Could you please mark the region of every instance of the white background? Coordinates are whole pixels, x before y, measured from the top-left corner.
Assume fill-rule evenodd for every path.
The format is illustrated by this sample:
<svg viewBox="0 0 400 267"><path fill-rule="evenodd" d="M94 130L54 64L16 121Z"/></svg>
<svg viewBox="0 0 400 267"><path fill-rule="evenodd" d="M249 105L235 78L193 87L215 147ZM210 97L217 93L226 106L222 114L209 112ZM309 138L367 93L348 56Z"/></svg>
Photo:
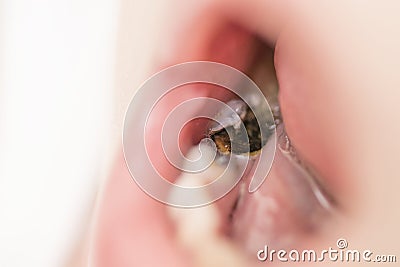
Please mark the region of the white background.
<svg viewBox="0 0 400 267"><path fill-rule="evenodd" d="M82 234L88 223L99 183L104 175L107 164L102 164L108 151L108 143L111 102L115 59L116 25L119 1L69 0L46 1L42 0L0 0L0 225L0 266L30 266L53 267L63 265L71 255L71 248L79 244Z"/></svg>

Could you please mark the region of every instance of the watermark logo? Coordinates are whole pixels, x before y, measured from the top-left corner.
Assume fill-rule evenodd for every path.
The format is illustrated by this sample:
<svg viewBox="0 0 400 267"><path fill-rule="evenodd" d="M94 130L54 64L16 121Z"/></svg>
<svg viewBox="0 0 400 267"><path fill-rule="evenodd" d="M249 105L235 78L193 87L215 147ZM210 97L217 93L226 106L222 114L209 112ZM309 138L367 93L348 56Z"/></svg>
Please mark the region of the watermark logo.
<svg viewBox="0 0 400 267"><path fill-rule="evenodd" d="M262 262L267 261L274 262L272 261L285 262L329 262L327 261L336 262L374 262L372 263L381 262L385 262L392 263L397 262L397 257L394 255L389 255L375 254L370 250L348 249L348 244L347 240L343 238L339 238L336 243L336 248L331 247L319 251L312 249L298 250L294 249L289 251L283 249L279 250L270 249L267 245L262 249L257 252L257 259Z"/></svg>
<svg viewBox="0 0 400 267"><path fill-rule="evenodd" d="M233 165L231 153L225 172L210 183L206 185L195 187L188 187L177 185L165 178L155 162L149 155L154 152L149 150L149 137L159 134L162 136L155 136L162 142L162 154L155 156L161 159L166 159L167 163L180 172L198 173L204 171L210 166L217 156L216 148L212 156L207 155L207 160L201 158L204 153L204 146L209 146L212 140L206 138L198 143L199 159L187 159L179 147L179 137L183 129L189 122L199 118L206 118L222 125L224 124L215 117L216 110L225 110L227 116L240 121L236 110L222 101L212 97L196 97L184 99L168 110L169 114L162 114L163 121L157 121L157 125L162 125L161 133L148 131L150 124L155 122L149 118L158 116L155 111L160 102L175 90L191 84L209 84L226 89L249 106L259 123L260 136L269 136L266 146L269 149L262 149L249 186L250 193L256 191L264 181L271 167L275 152L276 140L275 125L270 107L265 97L255 83L239 70L223 64L212 62L200 61L180 64L164 69L151 77L140 87L130 103L125 117L123 133L123 148L126 164L133 178L142 190L155 199L166 204L178 207L190 208L204 206L222 197L234 188L245 172L247 164ZM248 136L242 122L238 127L244 131L242 135ZM171 199L169 195L172 190L179 196ZM243 157L247 163L251 160L248 155ZM210 195L208 199L204 199L203 195ZM266 123L265 117L270 118ZM229 172L229 168L236 168ZM233 178L231 173L236 173ZM235 142L230 142L234 146Z"/></svg>
<svg viewBox="0 0 400 267"><path fill-rule="evenodd" d="M347 240L343 238L339 238L337 241L337 243L336 243L338 248L340 249L344 249L348 247L348 245Z"/></svg>

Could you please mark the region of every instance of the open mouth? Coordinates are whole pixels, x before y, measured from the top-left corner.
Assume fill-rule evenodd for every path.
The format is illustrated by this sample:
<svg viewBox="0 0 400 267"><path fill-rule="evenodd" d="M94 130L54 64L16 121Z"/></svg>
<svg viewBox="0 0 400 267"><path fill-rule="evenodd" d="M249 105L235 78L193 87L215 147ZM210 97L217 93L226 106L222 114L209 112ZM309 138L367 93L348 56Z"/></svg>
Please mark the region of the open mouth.
<svg viewBox="0 0 400 267"><path fill-rule="evenodd" d="M326 167L330 157L324 157L328 149L320 145L318 126L310 117L310 102L305 101L301 90L287 90L287 85L294 83L285 71L286 63L282 61L276 23L285 19L285 15L273 17L269 23L262 23L264 14L256 5L236 2L229 6L206 3L198 4L188 17L185 12L180 12L159 41L160 53L155 59L153 73L176 64L191 61L211 61L226 64L243 72L257 84L270 104L275 121L278 144L273 164L266 180L258 190L252 193L247 190L252 174L252 168L247 169L240 182L229 194L208 206L195 209L175 209L159 203L141 191L132 180L122 157L107 186L104 199L105 212L100 213L97 255L101 262L98 266L127 266L133 262L137 265L159 265L159 259L171 262L171 266L188 266L187 262L202 266L250 266L249 262L257 261L256 253L266 245L273 249L306 247L319 241L327 229L326 225L332 220L341 206L336 198L338 180L331 179L336 174ZM172 166L164 156L161 140L162 126L169 112L180 103L193 97L208 97L232 104L240 99L229 91L213 85L193 84L178 88L164 97L155 108L147 126L148 155L158 172L169 181L184 185L201 185L218 176L225 167L227 155L240 154L242 150L232 151L224 137L223 129L215 128L201 121L194 121L180 132L179 145L182 152L189 158L201 140L207 136L214 140L220 153L211 169L201 174L184 174ZM257 160L257 151L264 148L254 134L255 145L251 157ZM242 117L240 103L237 116L246 118L246 111ZM154 257L152 248L158 248L158 257ZM194 106L193 109L207 108L207 106ZM274 16L273 12L269 10L269 16ZM240 155L236 158L240 165Z"/></svg>
<svg viewBox="0 0 400 267"><path fill-rule="evenodd" d="M202 219L207 226L207 221L214 222L207 234L218 236L234 247L239 249L245 255L253 255L266 244L275 249L285 249L302 246L309 243L325 230L324 225L335 212L338 206L330 191L324 178L318 175L315 167L302 158L302 152L297 150L285 130L286 114L281 112L281 104L285 104L286 98L279 93L279 84L274 65L274 46L255 33L229 20L223 20L208 27L205 33L199 25L199 36L196 44L186 49L176 49L181 52L182 59L215 61L235 67L245 73L256 83L270 103L277 128L278 144L274 161L267 179L257 192L252 193L246 192L252 172L251 167L246 171L238 187L221 199L205 209L215 209L208 217L207 212ZM217 147L219 155L216 161L218 166L204 174L203 177L177 174L179 183L186 184L193 179L211 179L220 172L217 168L224 167L224 158L231 154L240 154L240 151L232 151L224 128L219 128L212 133L206 124L195 124L182 135L189 136L198 134L211 136ZM196 210L177 212L173 207L172 216L178 236L183 235L185 247L191 247L191 240L195 243L199 242L191 233L198 231ZM238 105L235 101L240 101L228 92L214 87L214 86L191 87L193 94L188 96L203 96L219 98L229 104ZM199 138L190 138L192 146L197 146ZM257 157L256 151L264 148L259 146L251 151ZM190 151L190 145L182 144L186 151ZM262 142L249 134L249 139ZM183 226L180 222L191 222ZM180 63L174 58L171 62ZM238 111L239 118L243 111ZM202 184L198 180L194 184ZM239 105L238 110L242 110Z"/></svg>

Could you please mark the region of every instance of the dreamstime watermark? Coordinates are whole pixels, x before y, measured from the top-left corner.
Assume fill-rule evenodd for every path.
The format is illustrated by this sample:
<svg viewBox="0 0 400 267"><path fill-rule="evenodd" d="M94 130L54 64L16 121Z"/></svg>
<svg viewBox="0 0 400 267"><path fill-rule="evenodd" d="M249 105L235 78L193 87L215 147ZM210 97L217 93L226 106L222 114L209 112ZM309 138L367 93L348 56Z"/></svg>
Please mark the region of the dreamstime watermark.
<svg viewBox="0 0 400 267"><path fill-rule="evenodd" d="M270 249L267 245L262 249L257 252L257 259L260 261L267 261L271 262L275 261L284 262L324 262L328 261L335 262L353 262L394 263L398 261L396 255L381 255L375 254L370 250L348 249L348 243L346 239L341 238L336 241L336 248L331 247L318 251L311 249L302 250L300 251L295 249L288 251L283 249L279 250Z"/></svg>
<svg viewBox="0 0 400 267"><path fill-rule="evenodd" d="M126 163L131 175L140 188L151 197L161 202L177 207L191 208L203 206L221 198L234 188L244 174L249 159L249 155L245 156L247 162L238 166L232 163L232 155L230 155L225 172L209 184L196 187L188 187L176 185L163 176L159 168L151 159L157 149L148 150L149 143L155 146L154 140L161 140L161 147L163 155L155 155L156 161L165 168L165 161L180 172L195 173L201 172L207 169L215 159L216 151L214 156L205 159L190 160L185 157L179 146L179 136L184 126L195 119L206 118L221 125L224 124L215 117L216 111L223 109L227 111L226 116L238 119L238 114L227 104L215 98L209 97L193 97L186 93L179 94L179 98L189 95L189 97L169 108L168 114L159 114L166 110L156 107L175 90L181 90L184 86L194 84L206 84L224 88L247 104L254 114L258 124L261 138L268 136L267 149L262 149L257 164L253 167L254 171L249 186L249 192L254 192L259 188L267 176L275 154L276 142L275 122L269 104L261 91L251 79L238 70L224 64L204 61L184 63L172 66L157 73L148 79L137 91L128 107L124 121L123 136L123 150ZM149 131L148 128L154 129L154 121L163 127L159 133L157 130ZM201 156L206 142L199 142L198 146ZM178 197L172 199L169 194L173 191ZM235 142L231 142L233 152L235 149ZM242 120L240 129L245 129ZM265 117L271 118L265 123ZM152 127L148 127L150 119ZM246 132L240 134L248 136ZM234 177L228 173L235 173ZM158 118L163 118L161 122ZM206 194L209 198L205 199Z"/></svg>

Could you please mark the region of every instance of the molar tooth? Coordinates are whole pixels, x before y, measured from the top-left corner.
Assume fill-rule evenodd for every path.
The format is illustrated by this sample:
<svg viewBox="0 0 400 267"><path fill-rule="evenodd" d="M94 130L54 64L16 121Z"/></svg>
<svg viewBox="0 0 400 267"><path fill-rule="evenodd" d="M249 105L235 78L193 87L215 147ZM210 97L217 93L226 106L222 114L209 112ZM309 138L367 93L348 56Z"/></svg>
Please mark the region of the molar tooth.
<svg viewBox="0 0 400 267"><path fill-rule="evenodd" d="M213 203L206 206L191 209L171 207L168 207L168 212L169 216L176 225L177 229L178 239L186 246L191 247L202 241L205 237L216 235L221 224L222 217L220 218L216 205ZM183 186L200 186L205 184L209 181L209 177L198 174L193 174L185 173L178 178L176 184ZM208 202L210 195L206 194L199 196L204 202Z"/></svg>
<svg viewBox="0 0 400 267"><path fill-rule="evenodd" d="M200 242L205 236L216 235L221 224L221 220L215 203L202 207L191 209L168 207L168 213L173 222L177 225L178 236L183 244L188 246L192 246L192 243ZM206 185L223 173L224 168L217 164L213 163L205 170L198 173L191 173L183 172L174 183L177 185L188 187L194 187ZM201 149L202 153L198 163L202 165L200 161L209 161L212 147L205 146ZM187 153L187 158L192 159L198 157L199 153L198 147L194 147ZM205 193L199 196L199 202L208 203L212 195ZM170 198L172 199L180 196L173 190L170 194Z"/></svg>
<svg viewBox="0 0 400 267"><path fill-rule="evenodd" d="M167 206L167 214L174 224L176 229L177 242L192 255L194 262L196 266L246 266L246 259L241 253L221 232L223 221L222 216L216 201L206 206L192 209L179 208ZM225 166L214 162L205 171L198 173L182 173L175 183L182 186L199 186L207 184L216 178L224 172ZM197 147L193 147L187 155L187 159L196 158L199 152ZM203 198L205 203L211 196L205 193L205 194L198 197ZM171 198L178 197L174 191L171 191ZM207 160L207 154L203 157L199 160ZM206 148L206 151L202 150L203 153L208 153Z"/></svg>

